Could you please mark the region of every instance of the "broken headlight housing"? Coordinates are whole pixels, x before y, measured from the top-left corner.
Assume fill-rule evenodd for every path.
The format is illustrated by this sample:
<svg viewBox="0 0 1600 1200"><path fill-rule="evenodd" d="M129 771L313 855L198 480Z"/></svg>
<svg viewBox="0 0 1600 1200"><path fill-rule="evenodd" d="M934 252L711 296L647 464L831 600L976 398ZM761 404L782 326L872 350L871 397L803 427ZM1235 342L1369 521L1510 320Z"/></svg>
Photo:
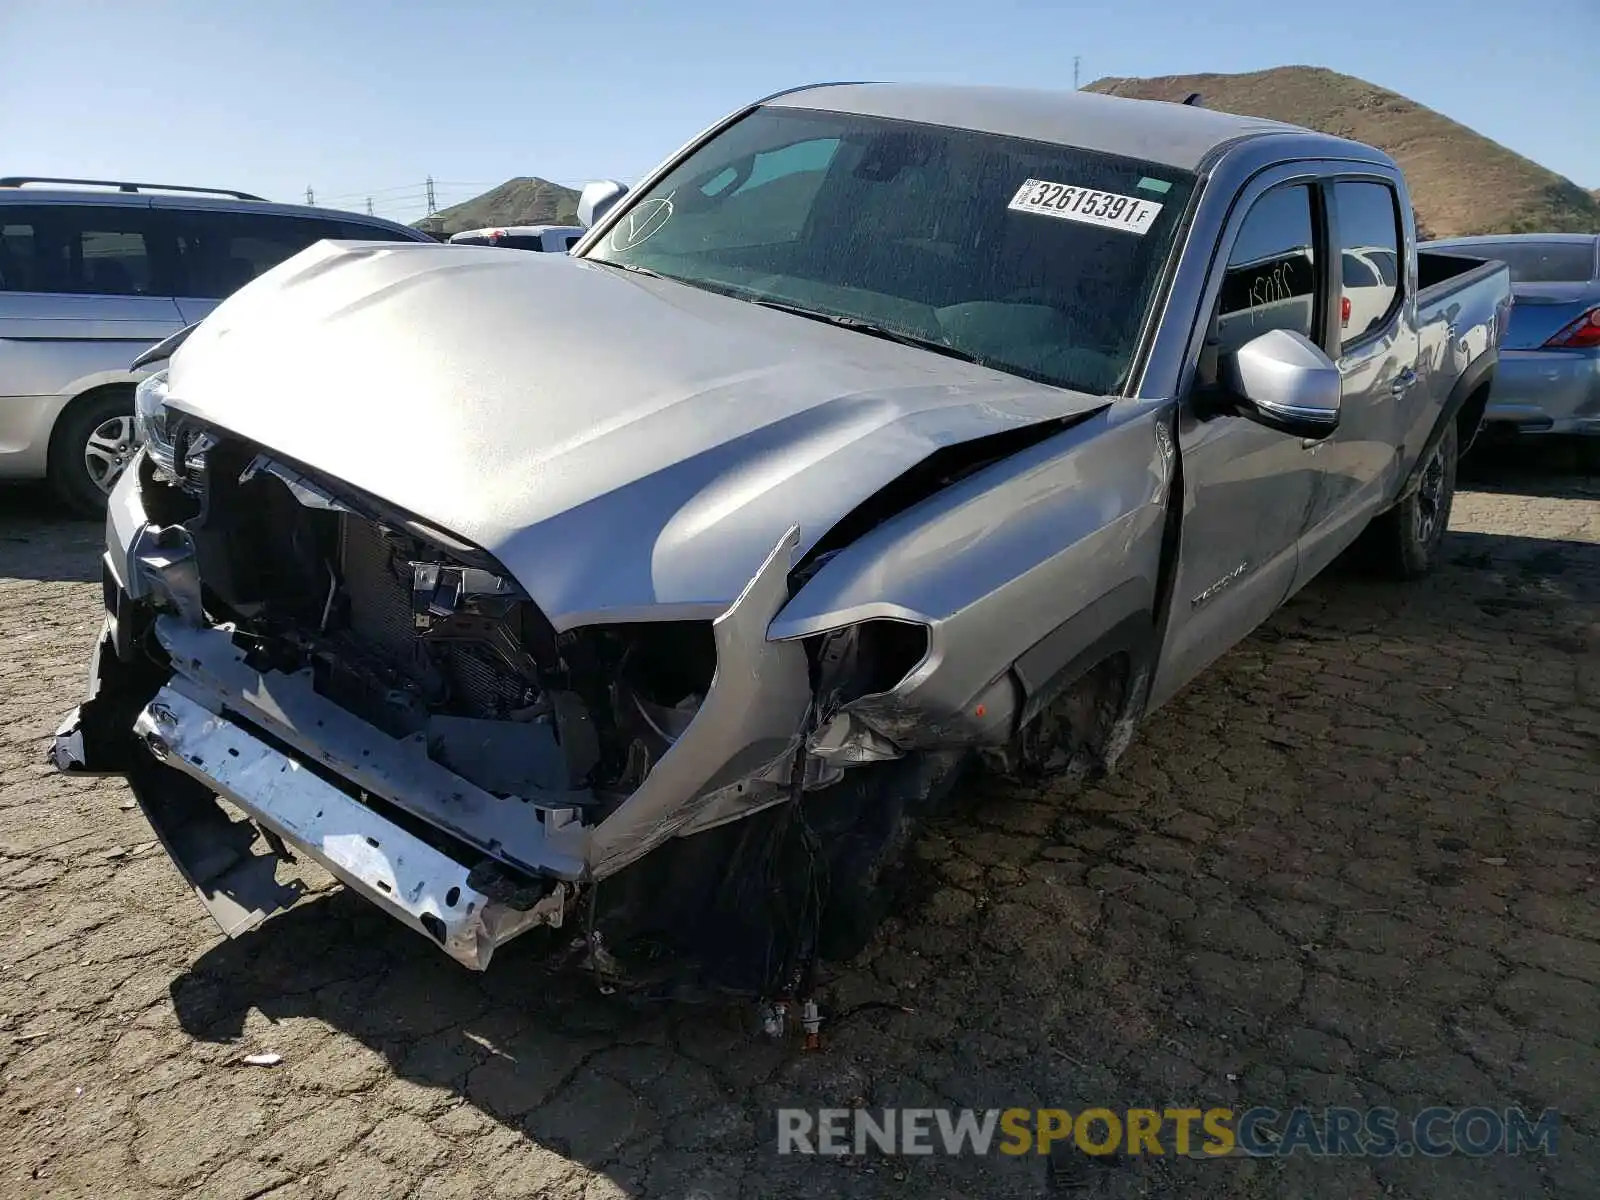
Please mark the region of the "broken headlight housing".
<svg viewBox="0 0 1600 1200"><path fill-rule="evenodd" d="M168 371L164 369L152 374L140 382L135 390L134 411L135 440L146 448L146 452L157 465L169 472L173 469L175 451L171 421L172 414L167 407L168 383Z"/></svg>

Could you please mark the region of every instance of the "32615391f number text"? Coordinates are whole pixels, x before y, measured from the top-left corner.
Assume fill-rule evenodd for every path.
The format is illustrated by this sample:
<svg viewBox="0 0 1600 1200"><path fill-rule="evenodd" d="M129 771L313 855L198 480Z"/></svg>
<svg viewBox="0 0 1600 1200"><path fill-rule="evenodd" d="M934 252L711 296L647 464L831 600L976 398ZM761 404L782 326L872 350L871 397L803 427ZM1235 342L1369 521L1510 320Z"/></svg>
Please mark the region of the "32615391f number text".
<svg viewBox="0 0 1600 1200"><path fill-rule="evenodd" d="M1037 214L1131 232L1143 236L1161 212L1163 205L1136 197L1042 180L1028 179L1021 185L1008 205L1010 210Z"/></svg>

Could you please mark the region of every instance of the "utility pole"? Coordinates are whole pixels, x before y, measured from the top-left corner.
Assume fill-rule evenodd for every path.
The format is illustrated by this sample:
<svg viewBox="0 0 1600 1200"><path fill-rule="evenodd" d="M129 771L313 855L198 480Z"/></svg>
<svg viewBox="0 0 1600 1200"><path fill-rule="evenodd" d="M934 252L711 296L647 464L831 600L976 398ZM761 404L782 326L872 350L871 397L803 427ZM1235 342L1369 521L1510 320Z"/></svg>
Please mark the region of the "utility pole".
<svg viewBox="0 0 1600 1200"><path fill-rule="evenodd" d="M426 180L426 196L427 212L430 216L435 214L437 210L435 198L434 181L430 174Z"/></svg>
<svg viewBox="0 0 1600 1200"><path fill-rule="evenodd" d="M314 192L312 187L308 185L305 193L307 206L315 206Z"/></svg>
<svg viewBox="0 0 1600 1200"><path fill-rule="evenodd" d="M1074 90L1079 90L1080 70L1081 56L1074 56L1073 61L1073 84Z"/></svg>
<svg viewBox="0 0 1600 1200"><path fill-rule="evenodd" d="M369 196L366 200L366 211L367 215L373 215L373 204L372 200Z"/></svg>

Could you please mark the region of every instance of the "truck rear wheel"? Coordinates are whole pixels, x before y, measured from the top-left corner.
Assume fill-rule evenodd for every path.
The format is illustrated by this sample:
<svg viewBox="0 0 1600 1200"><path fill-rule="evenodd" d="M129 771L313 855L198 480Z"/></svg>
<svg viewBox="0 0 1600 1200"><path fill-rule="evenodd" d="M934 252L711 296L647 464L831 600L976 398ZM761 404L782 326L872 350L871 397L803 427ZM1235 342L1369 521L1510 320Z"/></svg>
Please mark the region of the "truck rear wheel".
<svg viewBox="0 0 1600 1200"><path fill-rule="evenodd" d="M1457 469L1458 432L1453 420L1420 467L1416 485L1401 502L1375 518L1364 537L1372 564L1391 578L1406 580L1418 578L1430 572L1436 564L1452 508Z"/></svg>

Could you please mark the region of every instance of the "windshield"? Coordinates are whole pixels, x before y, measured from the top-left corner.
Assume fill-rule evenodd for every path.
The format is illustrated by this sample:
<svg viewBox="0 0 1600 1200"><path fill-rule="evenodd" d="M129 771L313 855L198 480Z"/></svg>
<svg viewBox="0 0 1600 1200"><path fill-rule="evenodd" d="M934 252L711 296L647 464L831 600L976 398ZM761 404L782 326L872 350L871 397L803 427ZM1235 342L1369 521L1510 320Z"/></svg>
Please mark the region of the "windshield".
<svg viewBox="0 0 1600 1200"><path fill-rule="evenodd" d="M938 344L1000 370L1101 395L1121 388L1129 374L1141 328L1195 181L1186 172L1114 156L988 134L845 114L763 107L716 136L638 198L586 258L647 270L692 285L844 318Z"/></svg>

